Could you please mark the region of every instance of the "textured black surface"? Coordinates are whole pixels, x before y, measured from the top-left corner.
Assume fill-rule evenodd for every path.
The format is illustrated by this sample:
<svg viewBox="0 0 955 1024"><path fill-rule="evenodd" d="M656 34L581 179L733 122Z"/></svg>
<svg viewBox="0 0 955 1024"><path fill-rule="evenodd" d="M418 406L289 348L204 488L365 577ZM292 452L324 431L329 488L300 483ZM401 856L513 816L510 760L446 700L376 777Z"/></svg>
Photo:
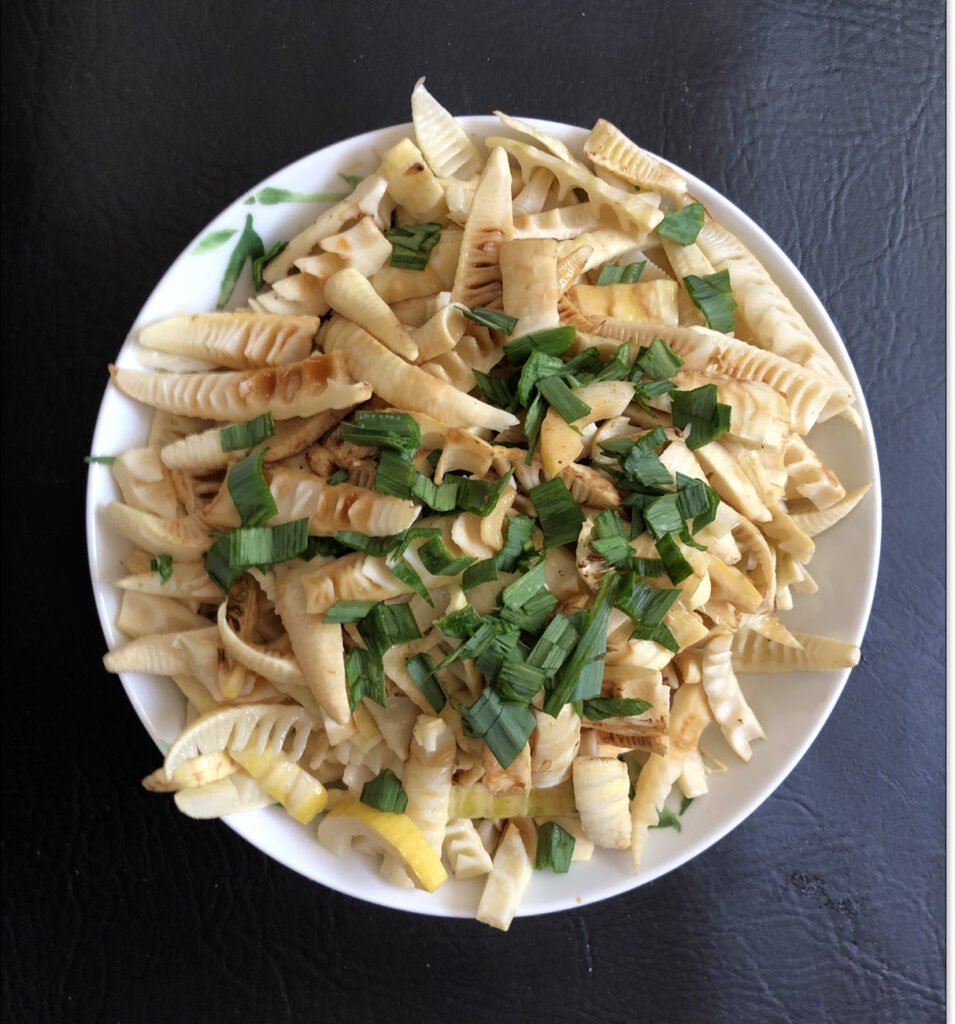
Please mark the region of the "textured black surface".
<svg viewBox="0 0 955 1024"><path fill-rule="evenodd" d="M3 1012L10 1022L240 1022L424 1020L927 1022L943 1018L943 407L943 18L940 2L581 3L264 3L17 0L4 5L3 404L4 457ZM886 516L880 585L860 667L816 744L776 796L717 846L677 872L633 893L574 913L517 921L506 937L473 923L404 916L340 897L272 863L220 825L191 823L137 785L157 756L117 684L98 667L103 646L89 591L83 530L84 464L108 361L158 277L191 237L234 196L286 162L338 138L408 118L408 93L420 73L456 112L505 110L585 124L602 114L726 193L783 245L827 305L847 342L869 400L881 454Z"/></svg>

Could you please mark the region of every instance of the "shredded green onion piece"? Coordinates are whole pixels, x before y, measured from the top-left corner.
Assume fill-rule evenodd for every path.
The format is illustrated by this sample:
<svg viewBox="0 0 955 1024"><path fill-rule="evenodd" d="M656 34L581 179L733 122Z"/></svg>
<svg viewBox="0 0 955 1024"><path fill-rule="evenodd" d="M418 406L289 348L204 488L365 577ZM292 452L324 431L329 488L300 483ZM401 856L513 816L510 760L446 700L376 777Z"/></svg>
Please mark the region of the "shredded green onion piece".
<svg viewBox="0 0 955 1024"><path fill-rule="evenodd" d="M436 223L430 222L421 224L396 226L385 231L384 236L393 246L389 266L398 268L422 271L426 268L431 251L440 239L441 227Z"/></svg>
<svg viewBox="0 0 955 1024"><path fill-rule="evenodd" d="M469 708L463 705L459 708L463 720L474 736L482 738L500 765L506 769L521 751L536 726L536 720L531 710L524 704L509 703L503 702L492 687L487 687L475 703Z"/></svg>
<svg viewBox="0 0 955 1024"><path fill-rule="evenodd" d="M342 437L347 441L357 445L388 448L411 459L421 446L421 433L419 424L410 414L401 412L387 412L357 411L355 415L355 423L342 423L341 428Z"/></svg>
<svg viewBox="0 0 955 1024"><path fill-rule="evenodd" d="M485 517L493 512L504 490L507 486L514 472L512 467L500 480L494 483L466 478L459 478L457 489L457 506L463 510Z"/></svg>
<svg viewBox="0 0 955 1024"><path fill-rule="evenodd" d="M589 347L567 361L564 365L564 372L570 375L577 376L600 372L604 368L604 364L599 355L599 350L595 347Z"/></svg>
<svg viewBox="0 0 955 1024"><path fill-rule="evenodd" d="M503 345L503 351L508 361L515 366L523 364L535 351L558 357L564 355L572 345L576 335L575 329L571 326L563 326L530 333Z"/></svg>
<svg viewBox="0 0 955 1024"><path fill-rule="evenodd" d="M538 381L537 387L540 393L548 403L566 422L571 423L585 416L591 412L591 407L574 395L565 382L559 376L551 376Z"/></svg>
<svg viewBox="0 0 955 1024"><path fill-rule="evenodd" d="M691 203L679 210L667 213L656 229L658 235L670 239L683 247L695 243L699 233L704 223L704 207L698 203Z"/></svg>
<svg viewBox="0 0 955 1024"><path fill-rule="evenodd" d="M309 518L304 518L272 527L247 527L234 530L229 534L229 555L232 568L245 569L256 566L266 566L290 560L299 556L307 548Z"/></svg>
<svg viewBox="0 0 955 1024"><path fill-rule="evenodd" d="M203 556L203 562L206 574L227 594L236 578L241 575L244 570L231 565L230 558L230 540L228 534L221 534Z"/></svg>
<svg viewBox="0 0 955 1024"><path fill-rule="evenodd" d="M669 493L656 498L644 508L643 513L646 524L652 535L657 539L668 534L681 532L685 525L678 506L676 493Z"/></svg>
<svg viewBox="0 0 955 1024"><path fill-rule="evenodd" d="M546 377L563 375L566 371L564 363L558 358L543 352L534 351L523 365L516 390L518 404L527 408L531 400L531 396L539 381Z"/></svg>
<svg viewBox="0 0 955 1024"><path fill-rule="evenodd" d="M394 604L376 603L372 609L358 624L358 631L364 641L369 652L376 655L376 660L380 663L381 657L392 646L420 638L420 632L413 614L408 604Z"/></svg>
<svg viewBox="0 0 955 1024"><path fill-rule="evenodd" d="M561 478L556 477L529 490L529 494L535 508L543 531L545 548L576 542L583 523L583 511L571 494Z"/></svg>
<svg viewBox="0 0 955 1024"><path fill-rule="evenodd" d="M461 586L465 593L477 586L498 579L497 557L492 557L474 563L465 569L462 578Z"/></svg>
<svg viewBox="0 0 955 1024"><path fill-rule="evenodd" d="M434 625L447 636L458 639L466 640L475 635L482 625L484 620L471 605L467 605L462 608L449 613L442 617L435 620Z"/></svg>
<svg viewBox="0 0 955 1024"><path fill-rule="evenodd" d="M535 525L532 519L525 515L517 514L505 518L505 538L503 547L496 557L497 567L501 572L513 572L527 567L528 561L536 555L533 543Z"/></svg>
<svg viewBox="0 0 955 1024"><path fill-rule="evenodd" d="M613 380L626 380L630 378L631 374L630 357L632 349L630 344L625 342L619 346L615 354L594 377L592 383Z"/></svg>
<svg viewBox="0 0 955 1024"><path fill-rule="evenodd" d="M310 561L317 556L326 557L338 557L345 553L345 549L333 538L325 537L309 536L306 549L300 557L305 561Z"/></svg>
<svg viewBox="0 0 955 1024"><path fill-rule="evenodd" d="M432 479L420 473L416 473L411 488L411 496L418 499L435 511L442 512L448 512L453 510L457 505L458 478L449 477L440 484L435 484Z"/></svg>
<svg viewBox="0 0 955 1024"><path fill-rule="evenodd" d="M511 378L494 377L472 368L472 373L485 400L490 403L503 409L512 410L516 403L516 390Z"/></svg>
<svg viewBox="0 0 955 1024"><path fill-rule="evenodd" d="M570 869L576 842L574 835L555 822L549 821L542 824L538 831L535 861L535 870L549 870L555 873L567 873Z"/></svg>
<svg viewBox="0 0 955 1024"><path fill-rule="evenodd" d="M513 658L505 657L497 674L495 686L503 700L514 703L529 703L544 686L546 676L542 669L524 664Z"/></svg>
<svg viewBox="0 0 955 1024"><path fill-rule="evenodd" d="M173 560L171 555L167 553L159 553L150 562L150 570L158 573L160 578L160 585L164 586L166 582L170 579L173 571Z"/></svg>
<svg viewBox="0 0 955 1024"><path fill-rule="evenodd" d="M567 701L590 699L599 695L602 681L607 637L607 625L619 584L619 577L609 572L601 582L594 599L593 605L581 615L578 641L572 653L555 677L544 704L544 712L556 718Z"/></svg>
<svg viewBox="0 0 955 1024"><path fill-rule="evenodd" d="M440 536L435 536L426 541L418 550L418 554L427 571L435 576L455 576L459 575L476 561L475 557L467 556L453 557Z"/></svg>
<svg viewBox="0 0 955 1024"><path fill-rule="evenodd" d="M678 653L680 649L679 645L675 637L668 627L662 624L655 626L650 626L638 623L632 634L632 638L653 641L668 649L674 653Z"/></svg>
<svg viewBox="0 0 955 1024"><path fill-rule="evenodd" d="M435 675L435 668L429 653L420 653L405 662L407 670L412 679L436 713L441 711L446 703L446 696Z"/></svg>
<svg viewBox="0 0 955 1024"><path fill-rule="evenodd" d="M683 278L684 284L693 303L703 312L709 327L713 330L725 333L733 332L735 328L735 311L737 304L733 296L728 268L718 272L704 276L690 275Z"/></svg>
<svg viewBox="0 0 955 1024"><path fill-rule="evenodd" d="M374 483L374 490L380 493L404 499L410 499L416 471L412 462L393 450L385 449L381 453L377 467Z"/></svg>
<svg viewBox="0 0 955 1024"><path fill-rule="evenodd" d="M498 331L510 337L518 321L516 317L509 316L501 312L481 307L476 307L470 310L465 307L459 307L464 317L476 323Z"/></svg>
<svg viewBox="0 0 955 1024"><path fill-rule="evenodd" d="M360 801L380 811L402 814L407 807L408 799L400 781L391 769L385 769L374 778L363 785Z"/></svg>
<svg viewBox="0 0 955 1024"><path fill-rule="evenodd" d="M257 291L262 289L264 285L263 273L265 266L280 254L286 248L288 243L280 240L275 243L266 251L261 255L255 257L252 262L252 273L254 289Z"/></svg>
<svg viewBox="0 0 955 1024"><path fill-rule="evenodd" d="M673 377L684 364L684 360L678 355L659 337L654 337L650 345L641 349L636 358L634 368L653 380L663 380Z"/></svg>
<svg viewBox="0 0 955 1024"><path fill-rule="evenodd" d="M695 798L684 796L682 796L679 810L679 814L681 817L693 802Z"/></svg>
<svg viewBox="0 0 955 1024"><path fill-rule="evenodd" d="M501 612L501 619L515 628L537 635L542 630L550 618L558 603L556 596L547 591L541 591L530 598L519 607L504 607Z"/></svg>
<svg viewBox="0 0 955 1024"><path fill-rule="evenodd" d="M338 176L344 180L350 187L353 191L364 179L362 175L339 172Z"/></svg>
<svg viewBox="0 0 955 1024"><path fill-rule="evenodd" d="M347 482L349 478L348 472L344 469L340 469L327 478L326 483L332 486L338 485Z"/></svg>
<svg viewBox="0 0 955 1024"><path fill-rule="evenodd" d="M87 455L83 457L86 464L96 464L111 465L115 463L118 458L115 456L109 456Z"/></svg>
<svg viewBox="0 0 955 1024"><path fill-rule="evenodd" d="M230 300L246 262L251 261L254 265L254 261L265 254L264 243L253 227L253 219L251 214L247 214L243 229L230 256L221 283L216 308L221 311Z"/></svg>
<svg viewBox="0 0 955 1024"><path fill-rule="evenodd" d="M677 832L682 832L682 825L677 815L669 807L664 807L659 813L657 824L648 827L652 829L673 827Z"/></svg>
<svg viewBox="0 0 955 1024"><path fill-rule="evenodd" d="M341 624L358 622L365 618L375 606L376 602L355 600L356 601L340 600L333 603L325 613L323 621L327 624Z"/></svg>
<svg viewBox="0 0 955 1024"><path fill-rule="evenodd" d="M646 265L646 260L623 265L606 265L601 269L596 282L597 286L602 286L614 284L632 284L638 282Z"/></svg>
<svg viewBox="0 0 955 1024"><path fill-rule="evenodd" d="M689 428L686 437L686 444L691 449L697 449L726 434L730 430L731 412L730 406L717 401L717 389L715 384L707 384L695 389L686 391L675 391L671 393L671 413L674 425L683 431Z"/></svg>
<svg viewBox="0 0 955 1024"><path fill-rule="evenodd" d="M382 537L373 537L353 531L337 531L334 538L339 544L373 556L381 556L386 555L395 549L402 540L402 535L390 535Z"/></svg>
<svg viewBox="0 0 955 1024"><path fill-rule="evenodd" d="M656 547L665 566L667 574L672 582L676 584L693 574L693 569L680 550L672 534L667 534L655 539Z"/></svg>
<svg viewBox="0 0 955 1024"><path fill-rule="evenodd" d="M386 703L386 695L383 670L380 663L370 651L359 648L352 648L345 657L345 676L350 710L354 711L362 699L367 697L384 707Z"/></svg>
<svg viewBox="0 0 955 1024"><path fill-rule="evenodd" d="M608 698L594 698L583 702L583 717L591 721L598 721L613 717L628 717L641 715L652 708L652 704L644 700L633 698L614 699Z"/></svg>
<svg viewBox="0 0 955 1024"><path fill-rule="evenodd" d="M504 588L501 594L502 604L507 607L519 608L531 598L539 592L546 589L546 580L545 576L546 566L545 560L541 559L532 569Z"/></svg>
<svg viewBox="0 0 955 1024"><path fill-rule="evenodd" d="M275 434L275 424L271 413L267 412L249 421L219 429L221 447L223 452L246 449L254 446Z"/></svg>
<svg viewBox="0 0 955 1024"><path fill-rule="evenodd" d="M547 407L542 397L538 394L534 398L526 412L523 426L528 443L528 453L525 461L529 466L538 445L542 423L547 411Z"/></svg>
<svg viewBox="0 0 955 1024"><path fill-rule="evenodd" d="M617 607L635 621L646 626L656 626L662 623L664 617L681 594L681 590L652 587L638 579L634 573L629 572L622 578L621 586L615 601Z"/></svg>
<svg viewBox="0 0 955 1024"><path fill-rule="evenodd" d="M242 527L254 527L278 514L277 506L264 476L263 465L267 449L262 449L233 464L228 476L228 491L239 515Z"/></svg>
<svg viewBox="0 0 955 1024"><path fill-rule="evenodd" d="M527 658L527 664L541 669L549 676L553 675L567 659L577 642L579 634L567 616L557 614L547 626Z"/></svg>
<svg viewBox="0 0 955 1024"><path fill-rule="evenodd" d="M513 653L523 654L523 646L519 642L519 638L517 632L500 632L504 625L497 620L491 619L488 625L493 626L489 641L481 645L483 649L475 658L475 663L478 670L488 678L493 678L497 676L505 659Z"/></svg>

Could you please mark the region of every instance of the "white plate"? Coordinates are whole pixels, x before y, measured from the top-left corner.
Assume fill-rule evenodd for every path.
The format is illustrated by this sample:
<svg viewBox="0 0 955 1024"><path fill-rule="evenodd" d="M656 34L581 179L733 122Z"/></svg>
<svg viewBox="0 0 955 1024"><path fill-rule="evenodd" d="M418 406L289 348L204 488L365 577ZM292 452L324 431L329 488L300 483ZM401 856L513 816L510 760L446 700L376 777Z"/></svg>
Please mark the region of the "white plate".
<svg viewBox="0 0 955 1024"><path fill-rule="evenodd" d="M682 865L724 836L768 798L798 762L824 724L850 674L846 671L812 674L741 677L744 691L765 729L768 740L755 743L752 761L745 766L729 751L715 727L708 729L704 745L731 768L726 774L710 776L710 795L693 803L682 819L682 834L665 828L651 833L640 875L632 876L628 854L600 850L591 862L575 863L569 874L535 873L521 905L520 915L546 913L590 903L630 890ZM871 605L877 572L880 532L880 487L871 424L859 384L837 330L800 272L764 232L729 201L687 173L690 191L759 257L829 350L854 388L865 431L862 437L846 420L831 421L813 431L812 442L849 489L870 481L873 488L852 515L819 538L811 570L820 587L816 596L797 595L796 609L783 617L790 625L861 644ZM234 202L188 246L159 282L131 329L173 314L212 310L232 242L198 256L191 252L197 241L215 229L240 228L249 213L266 246L291 237L326 207L315 203L247 204L263 185L305 193L341 190L340 172L369 172L376 164L372 149L383 150L410 132L410 124L367 133L320 150L283 169ZM341 860L317 844L314 827L300 826L276 807L225 819L229 826L265 853L307 877L346 894L397 909L446 916L474 916L482 883L449 881L434 894L395 888L379 877L371 858L357 854ZM119 496L107 466L90 467L86 511L91 576L100 621L110 649L124 640L114 626L120 595L111 582L122 574L120 561L129 545L104 529L100 508ZM185 702L170 679L128 674L122 680L129 699L154 741L170 742L181 728ZM145 443L148 411L109 387L101 405L91 450L104 455ZM508 134L493 117L474 116L460 119L474 138ZM578 151L587 132L575 127L537 120L537 124ZM244 304L250 288L247 269L231 303ZM128 340L116 362L135 366Z"/></svg>

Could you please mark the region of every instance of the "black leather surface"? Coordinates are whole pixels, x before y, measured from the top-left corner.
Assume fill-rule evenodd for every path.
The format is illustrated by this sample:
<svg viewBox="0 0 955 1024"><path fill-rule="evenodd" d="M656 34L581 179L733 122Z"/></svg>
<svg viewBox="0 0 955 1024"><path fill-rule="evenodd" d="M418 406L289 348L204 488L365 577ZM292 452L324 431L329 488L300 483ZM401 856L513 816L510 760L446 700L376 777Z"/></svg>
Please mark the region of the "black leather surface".
<svg viewBox="0 0 955 1024"><path fill-rule="evenodd" d="M419 1021L925 1022L943 1019L943 420L943 20L941 3L915 2L566 3L302 2L24 0L4 5L3 265L4 835L2 1008L7 1021L154 1022ZM84 463L106 368L147 294L183 245L236 194L292 159L343 136L407 119L409 90L420 73L456 112L510 111L586 124L601 114L725 192L776 238L808 277L841 328L869 399L881 454L886 516L880 586L860 666L815 746L772 799L717 846L677 872L633 893L577 912L517 921L506 937L470 922L402 916L338 896L270 862L219 824L189 822L137 784L157 758L116 681L99 668L103 645L90 596L83 531Z"/></svg>

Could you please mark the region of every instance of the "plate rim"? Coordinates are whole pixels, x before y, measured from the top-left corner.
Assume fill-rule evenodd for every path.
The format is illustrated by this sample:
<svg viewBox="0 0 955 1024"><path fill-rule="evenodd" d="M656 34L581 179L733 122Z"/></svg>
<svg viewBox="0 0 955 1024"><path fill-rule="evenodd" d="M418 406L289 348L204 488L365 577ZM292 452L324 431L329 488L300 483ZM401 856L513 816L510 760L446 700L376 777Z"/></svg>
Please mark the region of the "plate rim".
<svg viewBox="0 0 955 1024"><path fill-rule="evenodd" d="M882 493L878 449L864 392L843 337L813 287L779 243L739 206L702 180L670 160L659 157L685 177L691 194L709 209L727 209L747 227L746 245L771 250L801 287L801 295L791 299L805 315L810 310L830 336L821 340L847 377L856 398L856 409L863 424L864 444L873 468L870 495L873 516L874 548L866 590L858 606L864 611L860 635L855 641L861 646L869 626L877 583L882 543ZM518 909L517 918L568 911L627 894L681 867L716 845L771 797L791 775L821 732L844 690L853 669L832 671L833 684L802 740L770 780L723 821L655 867L647 868L606 892L576 897L573 903L564 898L546 898ZM408 890L390 886L383 899L343 883L343 878L317 879L278 851L266 850L251 833L263 814L282 814L276 807L241 815L231 815L219 819L261 853L312 882L372 905L430 916L467 919L475 914L434 900L407 902ZM212 227L246 199L285 174L289 174L341 144L370 151L383 134L414 129L410 121L370 130L329 143L279 168L226 204L185 246L146 297L116 357L128 347L144 312ZM97 575L98 508L96 466L89 466L84 506L90 581L101 629L110 650L118 632L108 613ZM137 692L137 674L121 673L122 686L139 720L161 752L163 748ZM498 126L502 135L515 135L492 115L457 115L457 119L471 135L474 127ZM546 131L587 133L587 128L529 116L520 120ZM96 414L92 452L103 431L110 385L108 381ZM830 339L836 341L836 351L831 351ZM737 772L749 766L733 765Z"/></svg>

